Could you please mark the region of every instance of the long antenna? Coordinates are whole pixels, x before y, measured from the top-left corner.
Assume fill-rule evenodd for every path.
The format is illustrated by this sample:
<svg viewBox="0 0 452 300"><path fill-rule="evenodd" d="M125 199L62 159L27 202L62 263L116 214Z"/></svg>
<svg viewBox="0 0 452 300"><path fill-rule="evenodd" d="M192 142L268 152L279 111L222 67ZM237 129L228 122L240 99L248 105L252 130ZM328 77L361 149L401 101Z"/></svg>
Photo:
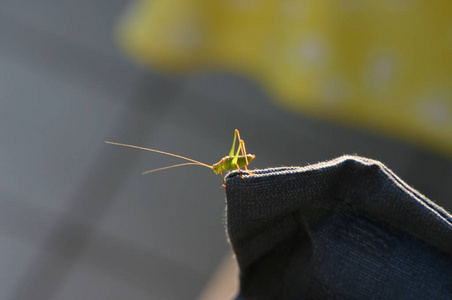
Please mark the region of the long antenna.
<svg viewBox="0 0 452 300"><path fill-rule="evenodd" d="M208 169L213 169L212 166L206 164L189 158L182 156L166 152L154 149L141 147L132 145L119 143L113 142L105 141L105 143L115 145L126 147L139 149L149 151L167 155L183 159L189 161L190 161L194 164L196 164L204 166L210 168ZM174 165L176 166L171 166L169 167L174 167L179 165ZM146 172L149 173L149 172L150 171ZM185 164L180 164L183 165ZM159 169L154 169L157 170Z"/></svg>
<svg viewBox="0 0 452 300"><path fill-rule="evenodd" d="M146 171L141 173L143 175L148 174L150 173L159 171L168 169L173 168L189 165L196 165L203 166L205 165L200 165L197 163L181 163L183 164L178 164L165 167L159 168L154 169ZM210 169L210 166L209 167Z"/></svg>

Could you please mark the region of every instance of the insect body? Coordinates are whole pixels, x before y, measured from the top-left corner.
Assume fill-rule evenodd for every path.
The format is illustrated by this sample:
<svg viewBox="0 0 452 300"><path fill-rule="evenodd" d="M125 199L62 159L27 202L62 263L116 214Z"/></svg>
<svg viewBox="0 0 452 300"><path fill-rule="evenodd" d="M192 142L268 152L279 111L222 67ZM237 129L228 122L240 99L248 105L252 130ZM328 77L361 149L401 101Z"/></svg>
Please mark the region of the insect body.
<svg viewBox="0 0 452 300"><path fill-rule="evenodd" d="M227 171L236 169L241 172L241 168L245 168L250 174L253 174L249 171L248 166L255 157L255 155L246 153L245 142L241 139L239 131L236 128L234 135L233 143L230 152L228 156L223 157L220 161L216 163L211 166L207 164L185 157L178 155L158 150L136 146L106 141L106 143L116 145L133 148L154 152L163 154L183 159L190 162L179 164L173 165L161 168L154 169L141 173L146 174L167 169L183 166L190 165L198 165L206 167L211 169L217 174L221 174L223 181L223 185L225 185L225 176L224 171ZM236 142L237 140L238 142L237 150L235 150ZM242 174L243 181L244 179Z"/></svg>
<svg viewBox="0 0 452 300"><path fill-rule="evenodd" d="M217 174L221 173L224 178L223 171L226 171L236 169L244 168L248 171L249 171L247 166L248 166L251 161L255 159L255 155L251 154L246 154L248 155L239 155L235 164L234 163L234 157L228 156L223 157L220 161L212 166L212 170Z"/></svg>

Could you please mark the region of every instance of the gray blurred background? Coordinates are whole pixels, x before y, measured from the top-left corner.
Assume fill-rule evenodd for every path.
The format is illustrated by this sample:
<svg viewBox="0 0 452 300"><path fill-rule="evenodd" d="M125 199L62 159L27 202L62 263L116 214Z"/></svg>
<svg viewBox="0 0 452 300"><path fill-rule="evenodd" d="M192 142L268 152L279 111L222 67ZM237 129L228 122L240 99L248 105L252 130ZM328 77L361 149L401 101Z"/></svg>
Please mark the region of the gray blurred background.
<svg viewBox="0 0 452 300"><path fill-rule="evenodd" d="M112 28L118 17L127 8L128 0L103 1L7 0L0 2L0 194L0 299L195 299L200 294L229 248L224 227L225 197L220 178L207 169L194 166L141 176L142 171L181 162L176 159L148 152L103 144L105 140L127 143L169 151L208 163L214 163L229 152L235 127L240 129L249 152L258 155L252 166L258 168L310 164L348 154L356 154L382 161L405 181L448 210L452 210L452 161L389 138L293 114L275 107L263 90L251 80L221 71L199 73L183 77L173 77L140 67L132 63L119 51L112 38Z"/></svg>

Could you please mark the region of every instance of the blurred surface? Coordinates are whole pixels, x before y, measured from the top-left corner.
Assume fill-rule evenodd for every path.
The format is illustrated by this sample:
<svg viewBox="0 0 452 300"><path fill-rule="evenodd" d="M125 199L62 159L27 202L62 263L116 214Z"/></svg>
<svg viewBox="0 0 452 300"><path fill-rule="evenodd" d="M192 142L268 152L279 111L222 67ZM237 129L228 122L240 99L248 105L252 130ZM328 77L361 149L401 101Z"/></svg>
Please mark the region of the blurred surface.
<svg viewBox="0 0 452 300"><path fill-rule="evenodd" d="M142 176L141 171L180 162L175 159L151 153L104 144L105 139L168 151L212 164L229 152L235 127L240 130L249 152L258 155L252 166L257 168L308 164L352 153L382 161L407 182L450 211L452 207L452 161L396 140L293 114L275 107L268 96L251 80L227 72L204 72L185 77L171 77L133 65L116 49L111 32L118 17L127 7L128 1L27 1L7 0L0 3L0 169L2 173L0 185L0 299L194 299L200 294L229 249L224 228L224 193L220 178L205 168L188 167Z"/></svg>

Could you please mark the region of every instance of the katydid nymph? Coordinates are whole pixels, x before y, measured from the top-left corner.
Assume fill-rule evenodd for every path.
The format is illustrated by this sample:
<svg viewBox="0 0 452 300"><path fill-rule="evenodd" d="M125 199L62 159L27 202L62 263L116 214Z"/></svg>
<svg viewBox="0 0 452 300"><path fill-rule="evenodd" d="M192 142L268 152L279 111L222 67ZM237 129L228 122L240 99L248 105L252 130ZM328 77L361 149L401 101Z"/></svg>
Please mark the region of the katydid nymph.
<svg viewBox="0 0 452 300"><path fill-rule="evenodd" d="M221 174L224 187L225 185L225 171L237 169L241 172L241 168L245 168L249 173L251 175L253 175L248 168L248 165L254 160L255 156L254 154L247 154L245 146L245 142L241 139L239 130L235 129L233 143L229 155L224 157L218 162L212 165L209 165L183 156L170 153L154 149L141 147L132 145L113 142L106 141L105 143L121 146L149 151L167 155L183 159L190 162L188 162L169 166L150 170L143 172L142 175L163 170L189 165L197 165L206 167L214 171L215 174ZM236 141L238 141L237 150L236 149ZM241 175L242 179L245 180L242 174Z"/></svg>

